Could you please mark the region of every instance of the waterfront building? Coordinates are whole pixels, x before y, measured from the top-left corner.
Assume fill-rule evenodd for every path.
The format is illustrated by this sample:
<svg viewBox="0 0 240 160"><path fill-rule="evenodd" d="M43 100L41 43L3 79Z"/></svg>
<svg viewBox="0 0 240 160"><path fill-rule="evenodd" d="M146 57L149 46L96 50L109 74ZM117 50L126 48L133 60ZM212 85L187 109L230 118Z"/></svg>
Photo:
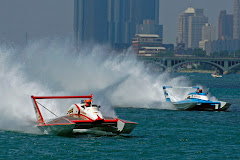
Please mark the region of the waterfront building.
<svg viewBox="0 0 240 160"><path fill-rule="evenodd" d="M233 39L233 15L227 14L226 10L222 10L219 15L218 22L218 39L223 40L229 39Z"/></svg>
<svg viewBox="0 0 240 160"><path fill-rule="evenodd" d="M233 20L233 38L235 39L239 39L240 37L240 4L239 0L234 0L234 13L233 17L234 15Z"/></svg>
<svg viewBox="0 0 240 160"><path fill-rule="evenodd" d="M206 54L206 55L210 55L210 52L207 52L208 51L210 50L209 42L210 43L212 42L208 40L203 40L199 42L199 48L203 49L202 50L206 51Z"/></svg>
<svg viewBox="0 0 240 160"><path fill-rule="evenodd" d="M166 48L162 47L162 38L159 37L159 35L153 34L136 34L134 38L132 40L132 46L135 51L138 55L151 56L155 56L163 50Z"/></svg>
<svg viewBox="0 0 240 160"><path fill-rule="evenodd" d="M206 42L206 54L209 55L211 55L209 54L215 52L228 51L226 52L231 53L235 51L240 50L240 39L230 39L228 40L220 40L210 41Z"/></svg>
<svg viewBox="0 0 240 160"><path fill-rule="evenodd" d="M163 25L156 24L154 20L143 20L143 24L138 24L136 27L136 34L155 34L159 35L159 37L163 39Z"/></svg>

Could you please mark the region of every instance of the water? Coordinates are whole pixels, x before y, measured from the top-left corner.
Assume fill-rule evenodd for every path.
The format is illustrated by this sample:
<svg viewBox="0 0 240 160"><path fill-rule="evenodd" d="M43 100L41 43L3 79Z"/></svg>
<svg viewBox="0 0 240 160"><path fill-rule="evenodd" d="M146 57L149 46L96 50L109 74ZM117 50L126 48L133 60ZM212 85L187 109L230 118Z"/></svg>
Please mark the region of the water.
<svg viewBox="0 0 240 160"><path fill-rule="evenodd" d="M201 84L209 89L210 93L222 100L226 100L232 103L232 105L227 112L181 111L154 109L132 108L115 108L116 114L121 118L133 121L138 122L138 125L130 135L124 136L113 136L88 134L76 135L72 137L65 137L50 135L32 134L15 131L0 130L0 135L0 159L78 159L167 159L240 159L240 129L239 125L240 119L240 92L239 81L240 75L226 75L221 79L213 79L209 74L181 74L192 80L193 84ZM179 76L178 73L172 76ZM216 80L218 83L214 85Z"/></svg>
<svg viewBox="0 0 240 160"><path fill-rule="evenodd" d="M96 56L95 51L99 52L103 48L91 50L92 54L81 58L87 60L92 64L95 62L95 67L88 66L81 70L82 66L77 62L81 61L78 57L74 58L69 58L57 56L57 53L65 52L63 48L67 48L66 52L70 51L70 47L64 45L59 49L59 44L49 45L39 43L30 46L26 49L22 53L25 58L21 59L21 63L7 56L2 56L5 52L10 55L20 50L4 49L0 50L1 69L0 73L1 81L0 87L1 91L0 122L0 159L237 159L240 159L240 129L239 125L240 117L240 75L236 74L224 75L223 78L215 79L208 74L192 73L171 73L173 74L159 73L154 75L145 72L144 67L132 57L128 58L121 57L115 58L111 57L106 59L102 57ZM45 135L38 131L28 120L33 121L35 117L30 99L30 94L39 95L74 95L79 94L72 86L76 85L78 90L82 90L87 93L86 85L90 87L91 93L94 93L97 103L101 104L104 113L118 116L120 118L136 122L139 124L130 135L123 136L119 135L114 136L94 134L85 134L75 135L71 137L64 137L52 135ZM194 86L198 85L202 87L214 98L232 103L232 105L227 112L176 111L173 107L165 106L163 94L161 89L162 85L183 85ZM74 77L79 79L79 75L71 73L67 73L68 77L64 79L64 69L66 63L69 70L73 67L80 72L80 75L84 74L84 70L89 69L93 75L96 75L96 81L89 81L78 79L79 81L72 80ZM31 57L29 53L42 53L43 45L46 54L38 54L37 57ZM53 111L58 113L65 112L67 108L61 107ZM43 65L34 63L36 59L42 59ZM57 107L60 104L56 102L51 102L51 106ZM112 106L121 106L121 108L115 108L110 112ZM69 77L71 85L66 83ZM105 76L109 76L113 79L108 80ZM181 95L177 95L180 99L185 93ZM153 108L151 101L155 102ZM49 53L53 53L47 58ZM63 62L64 58L67 62Z"/></svg>
<svg viewBox="0 0 240 160"><path fill-rule="evenodd" d="M121 117L140 123L129 136L109 136L87 135L80 135L72 137L65 137L46 135L30 134L7 131L1 131L0 138L1 144L0 148L1 154L1 159L31 159L35 158L40 159L100 159L228 159L240 159L239 149L240 144L239 113L235 112L190 112L144 109L124 108L126 109L116 109L117 114Z"/></svg>

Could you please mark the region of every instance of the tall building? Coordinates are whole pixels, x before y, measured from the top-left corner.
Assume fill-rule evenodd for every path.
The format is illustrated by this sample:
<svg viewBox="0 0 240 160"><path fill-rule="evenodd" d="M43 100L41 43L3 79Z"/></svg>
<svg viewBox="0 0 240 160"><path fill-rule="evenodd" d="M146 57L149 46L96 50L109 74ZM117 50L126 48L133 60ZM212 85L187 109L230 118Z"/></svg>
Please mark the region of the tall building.
<svg viewBox="0 0 240 160"><path fill-rule="evenodd" d="M114 46L118 44L130 44L132 39L136 33L136 25L140 24L145 20L153 20L155 24L159 24L159 0L74 0L74 26L75 38L77 45L81 42L91 41L100 42L106 42Z"/></svg>
<svg viewBox="0 0 240 160"><path fill-rule="evenodd" d="M218 22L218 39L222 40L233 39L233 15L227 14L226 10L222 10L219 15Z"/></svg>
<svg viewBox="0 0 240 160"><path fill-rule="evenodd" d="M108 12L107 11L107 0L75 0L74 3L74 30L75 40L78 45L81 42L95 42L99 43L103 42L107 42L107 36L108 32L107 27L108 29L107 16Z"/></svg>
<svg viewBox="0 0 240 160"><path fill-rule="evenodd" d="M207 46L208 42L210 42L216 40L216 28L210 24L206 23L205 26L202 27L202 41L199 42L199 48L204 49L202 50L207 50Z"/></svg>
<svg viewBox="0 0 240 160"><path fill-rule="evenodd" d="M211 41L216 40L216 28L212 25L208 23L206 23L205 26L202 26L202 40L206 40Z"/></svg>
<svg viewBox="0 0 240 160"><path fill-rule="evenodd" d="M179 16L178 21L178 41L177 39L178 44L184 44L185 48L185 49L190 48L194 49L199 47L199 41L203 40L202 39L202 26L203 26L208 22L208 18L203 15L203 9L195 9L190 7Z"/></svg>
<svg viewBox="0 0 240 160"><path fill-rule="evenodd" d="M203 40L202 39L202 28L207 22L208 24L208 18L203 15L203 9L195 9L195 11L194 16L190 16L189 19L189 24L188 41L188 48L193 48L191 49L199 48L199 41Z"/></svg>
<svg viewBox="0 0 240 160"><path fill-rule="evenodd" d="M233 22L234 20L233 24L234 22L233 29L233 38L235 39L239 39L240 37L240 4L239 0L234 0L234 13Z"/></svg>
<svg viewBox="0 0 240 160"><path fill-rule="evenodd" d="M189 24L189 18L190 16L194 16L195 10L194 8L189 8L183 12L178 18L178 41L177 39L178 44L180 44L184 46L184 48L187 48L188 46L188 34L189 28L188 30Z"/></svg>
<svg viewBox="0 0 240 160"><path fill-rule="evenodd" d="M127 0L108 0L108 39L109 43L113 46L117 43L128 43L130 39L128 39L128 35L132 34L133 30L134 32L134 27L132 24L131 9L133 4L129 1Z"/></svg>
<svg viewBox="0 0 240 160"><path fill-rule="evenodd" d="M113 45L124 43L131 43L132 38L134 37L136 33L136 29L137 25L141 24L145 20L153 20L155 24L159 24L159 0L108 0L108 21L109 27L108 25L109 33L108 31L109 42Z"/></svg>

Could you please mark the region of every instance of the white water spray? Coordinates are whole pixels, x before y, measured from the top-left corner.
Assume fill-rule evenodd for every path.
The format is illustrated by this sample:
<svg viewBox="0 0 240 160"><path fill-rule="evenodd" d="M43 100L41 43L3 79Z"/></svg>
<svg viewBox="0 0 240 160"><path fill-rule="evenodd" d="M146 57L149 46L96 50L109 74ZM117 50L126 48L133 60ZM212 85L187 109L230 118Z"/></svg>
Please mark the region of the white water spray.
<svg viewBox="0 0 240 160"><path fill-rule="evenodd" d="M10 49L0 45L0 76L1 80L0 87L0 98L1 102L0 111L0 129L20 129L27 124L27 120L35 120L35 116L30 97L32 95L40 96L63 95L85 95L94 94L94 102L102 106L101 109L104 115L115 116L115 113L111 106L150 108L169 109L173 109L172 106L168 106L164 104L165 100L162 89L163 85L187 86L189 83L185 77L172 78L166 73L159 73L159 75L152 76L142 63L137 61L135 56L129 50L124 53L118 54L111 52L108 47L99 45L87 46L81 49L79 54L69 41L56 40L46 40L30 43L27 47L22 50L18 49ZM69 106L62 102L50 101L51 102L44 101L43 104L58 115L64 115ZM50 114L44 112L44 118L52 118Z"/></svg>

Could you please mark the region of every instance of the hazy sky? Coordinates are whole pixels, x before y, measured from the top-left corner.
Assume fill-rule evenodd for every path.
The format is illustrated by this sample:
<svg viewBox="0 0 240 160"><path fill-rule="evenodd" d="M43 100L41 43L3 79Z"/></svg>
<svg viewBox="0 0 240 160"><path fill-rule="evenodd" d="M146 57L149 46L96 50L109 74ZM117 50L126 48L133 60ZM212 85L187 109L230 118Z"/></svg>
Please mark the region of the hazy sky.
<svg viewBox="0 0 240 160"><path fill-rule="evenodd" d="M233 14L233 1L235 0L160 0L161 2L160 7L161 5L160 12L160 21L164 26L164 42L167 43L173 43L175 44L177 36L177 34L178 16L183 12L190 6L194 8L203 8L204 10L204 15L208 17L210 23L214 25L217 29L218 23L218 18L220 10L227 10L228 15L229 14Z"/></svg>
<svg viewBox="0 0 240 160"><path fill-rule="evenodd" d="M28 37L36 39L37 38L43 38L47 36L50 36L66 34L73 32L73 0L0 0L0 39L7 37L6 38L12 41L24 42L25 38L25 33L28 32Z"/></svg>
<svg viewBox="0 0 240 160"><path fill-rule="evenodd" d="M5 39L18 42L24 43L25 37L25 33L28 32L29 39L35 39L58 35L71 34L73 31L73 6L74 0L0 0L0 40ZM178 15L191 6L194 8L203 8L205 16L209 17L209 23L211 23L217 27L218 17L220 10L227 10L228 13L233 14L233 0L160 0L161 5L160 12L160 21L164 26L164 43L174 43L175 45L177 34L177 25Z"/></svg>

